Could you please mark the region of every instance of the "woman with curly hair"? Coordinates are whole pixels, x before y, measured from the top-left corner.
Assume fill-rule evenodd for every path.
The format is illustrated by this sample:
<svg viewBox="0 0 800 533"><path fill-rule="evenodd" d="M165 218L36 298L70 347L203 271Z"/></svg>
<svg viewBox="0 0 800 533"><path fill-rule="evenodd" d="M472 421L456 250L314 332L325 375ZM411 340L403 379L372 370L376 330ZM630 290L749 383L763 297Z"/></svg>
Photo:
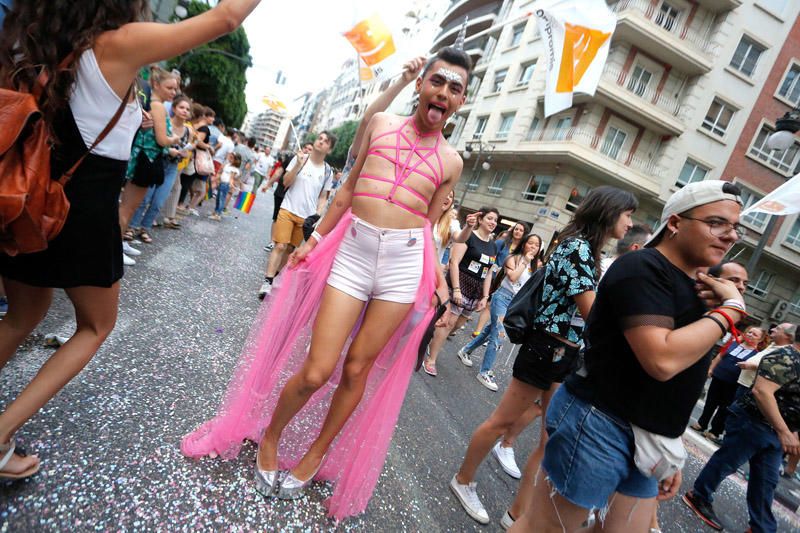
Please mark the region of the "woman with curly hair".
<svg viewBox="0 0 800 533"><path fill-rule="evenodd" d="M68 342L55 351L31 381L0 415L0 479L21 479L35 474L41 468L37 456L28 456L15 447L14 434L89 362L115 325L123 266L118 201L134 136L142 121L142 113L131 86L141 67L178 55L235 29L256 6L260 0L227 0L205 13L174 24L144 22L150 10L148 0L38 0L34 2L16 2L4 21L0 44L0 86L26 92L43 72L47 78L38 104L56 142L51 155L52 177L57 178L85 154L121 107L121 116L108 135L88 155L64 188L71 205L63 230L42 252L9 256L0 253L0 269L8 296L9 312L0 324L0 367L4 366L24 340L44 317L50 307L54 288L64 288L75 310L77 329Z"/></svg>

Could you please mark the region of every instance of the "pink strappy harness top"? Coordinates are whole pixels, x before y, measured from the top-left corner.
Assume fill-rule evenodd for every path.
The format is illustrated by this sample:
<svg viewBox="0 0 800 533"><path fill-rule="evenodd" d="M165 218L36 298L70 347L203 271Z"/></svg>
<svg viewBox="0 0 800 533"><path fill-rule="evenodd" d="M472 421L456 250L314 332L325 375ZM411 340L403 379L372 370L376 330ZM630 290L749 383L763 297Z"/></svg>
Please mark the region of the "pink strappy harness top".
<svg viewBox="0 0 800 533"><path fill-rule="evenodd" d="M399 128L384 133L378 136L373 140L367 153L383 158L394 164L395 172L394 180L369 174L361 173L359 177L393 184L391 190L385 195L362 192L355 192L353 196L370 197L385 200L419 217L424 218L428 215L413 208L395 198L395 194L398 188L404 189L429 205L430 200L404 182L413 172L431 181L437 189L441 185L443 173L443 165L438 151L442 137L439 132L423 134L418 129L410 116ZM432 147L418 146L421 140L436 135L436 144ZM394 135L395 142L394 146L386 144L377 144L377 140ZM409 139L403 130L409 123L417 136L414 140ZM393 155L386 153L380 150L394 151ZM428 168L424 170L420 168L423 164ZM418 160L412 163L415 155ZM404 157L401 152L408 152ZM433 163L434 155L436 164Z"/></svg>

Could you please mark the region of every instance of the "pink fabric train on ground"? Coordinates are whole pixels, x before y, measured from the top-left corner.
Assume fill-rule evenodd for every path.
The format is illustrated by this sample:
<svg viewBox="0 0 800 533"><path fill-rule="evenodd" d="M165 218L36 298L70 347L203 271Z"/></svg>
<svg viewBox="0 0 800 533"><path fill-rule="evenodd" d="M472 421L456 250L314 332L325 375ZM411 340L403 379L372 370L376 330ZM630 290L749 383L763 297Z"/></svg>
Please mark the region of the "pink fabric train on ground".
<svg viewBox="0 0 800 533"><path fill-rule="evenodd" d="M183 438L181 449L183 455L196 458L216 454L226 459L237 457L245 438L259 443L262 430L268 425L282 388L289 378L301 368L309 349L312 327L334 258L345 231L351 223L352 215L348 209L334 229L297 267L285 270L276 280L274 289L259 311L243 350L242 356L217 415ZM326 501L329 515L338 520L361 513L365 510L383 467L390 442L416 361L419 344L434 312L431 302L436 285L435 253L429 224L426 220L423 274L413 308L378 357L372 370L361 402L331 447L316 478L331 481L334 485L332 497ZM296 465L318 434L328 409L332 395L340 380L343 360L349 346L349 340L341 355L336 369L327 384L317 391L284 431L279 448L280 468L289 469ZM359 322L351 335L352 340L360 327Z"/></svg>

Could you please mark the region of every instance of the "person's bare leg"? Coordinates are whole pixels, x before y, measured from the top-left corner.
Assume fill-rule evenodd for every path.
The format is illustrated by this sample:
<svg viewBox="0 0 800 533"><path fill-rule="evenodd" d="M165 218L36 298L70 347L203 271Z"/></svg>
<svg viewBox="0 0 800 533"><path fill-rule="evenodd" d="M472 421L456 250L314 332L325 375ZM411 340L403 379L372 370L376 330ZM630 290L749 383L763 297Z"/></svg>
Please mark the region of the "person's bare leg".
<svg viewBox="0 0 800 533"><path fill-rule="evenodd" d="M412 305L379 300L372 300L368 305L360 330L350 347L343 367L341 381L335 392L327 415L319 435L301 460L292 472L297 479L304 480L309 479L317 469L331 444L358 405L364 393L368 376L377 357L405 318Z"/></svg>
<svg viewBox="0 0 800 533"><path fill-rule="evenodd" d="M610 533L647 532L657 510L657 498L644 499L636 498L617 493L612 496L608 512L604 520L596 520L594 528L594 533Z"/></svg>
<svg viewBox="0 0 800 533"><path fill-rule="evenodd" d="M540 430L540 439L536 450L531 454L526 463L516 496L514 501L509 509L511 516L515 518L524 514L533 501L534 482L539 471L544 454L548 436L545 427L545 422L547 410L550 400L555 392L558 388L559 384L556 383L551 386L549 390L543 393L541 410L542 414L542 422Z"/></svg>
<svg viewBox="0 0 800 533"><path fill-rule="evenodd" d="M0 443L6 443L24 423L33 416L85 367L113 329L116 321L119 295L119 282L110 288L84 287L65 289L75 309L77 325L75 334L48 359L33 379L0 415Z"/></svg>
<svg viewBox="0 0 800 533"><path fill-rule="evenodd" d="M659 531L661 530L658 518L658 501L656 501L654 506L649 528L650 530L654 530Z"/></svg>
<svg viewBox="0 0 800 533"><path fill-rule="evenodd" d="M490 318L490 305L487 303L486 307L482 310L480 314L476 325L473 331L479 333L484 330L483 329Z"/></svg>
<svg viewBox="0 0 800 533"><path fill-rule="evenodd" d="M124 233L128 228L131 219L146 195L148 188L138 186L128 181L124 187L121 197L121 202L119 208L119 219L121 231Z"/></svg>
<svg viewBox="0 0 800 533"><path fill-rule="evenodd" d="M514 533L558 533L579 531L583 523L589 514L589 510L571 503L552 490L550 483L546 479L546 474L542 468L535 478L533 493L533 501L527 512L516 519L509 532ZM627 529L632 532L637 530Z"/></svg>
<svg viewBox="0 0 800 533"><path fill-rule="evenodd" d="M8 311L5 317L0 322L0 370L4 367L25 339L44 318L52 302L53 289L36 287L25 284L9 279L5 279L6 295L8 302Z"/></svg>
<svg viewBox="0 0 800 533"><path fill-rule="evenodd" d="M467 484L473 481L478 468L495 443L542 394L541 390L516 379L512 378L510 383L494 412L476 429L472 436L463 461L456 476L458 484Z"/></svg>
<svg viewBox="0 0 800 533"><path fill-rule="evenodd" d="M288 261L288 259L291 254L294 250L296 248L292 247L294 246L288 245L286 253L283 256L279 264L276 274L280 272L285 266Z"/></svg>
<svg viewBox="0 0 800 533"><path fill-rule="evenodd" d="M451 313L448 306L448 310L444 313L443 317L446 325L442 327L436 327L429 345L429 355L426 360L431 364L435 366L438 355L442 348L449 334L454 328L459 317Z"/></svg>
<svg viewBox="0 0 800 533"><path fill-rule="evenodd" d="M280 270L281 266L288 258L290 245L285 243L276 243L271 253L270 252L265 274L267 277L274 278Z"/></svg>
<svg viewBox="0 0 800 533"><path fill-rule="evenodd" d="M11 280L6 278L5 283L6 296L8 300L8 312L0 324L0 368L1 370L14 354L20 345L41 321L45 317L52 300L52 289L35 287ZM32 455L25 457L14 454L3 468L4 472L12 474L21 474L36 466L39 462L38 456ZM11 435L0 442L7 443Z"/></svg>
<svg viewBox="0 0 800 533"><path fill-rule="evenodd" d="M312 329L312 338L309 353L300 371L288 380L281 393L269 425L266 429L259 446L259 463L264 470L276 470L278 466L278 444L283 430L316 391L327 382L335 368L344 345L363 309L364 302L330 286L325 287L317 316Z"/></svg>
<svg viewBox="0 0 800 533"><path fill-rule="evenodd" d="M534 403L513 423L511 427L503 436L501 446L508 448L513 447L518 437L525 428L532 423L535 419L541 415L542 411L541 407L538 404Z"/></svg>

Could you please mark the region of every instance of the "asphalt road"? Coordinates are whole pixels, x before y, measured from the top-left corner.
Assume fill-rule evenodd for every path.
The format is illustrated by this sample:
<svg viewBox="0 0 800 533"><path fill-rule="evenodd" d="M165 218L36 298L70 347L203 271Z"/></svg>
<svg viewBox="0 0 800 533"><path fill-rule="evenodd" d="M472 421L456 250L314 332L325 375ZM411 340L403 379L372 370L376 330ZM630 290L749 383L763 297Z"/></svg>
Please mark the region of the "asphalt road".
<svg viewBox="0 0 800 533"><path fill-rule="evenodd" d="M229 215L220 223L189 216L182 230L154 230L154 244L140 246L145 252L124 277L118 326L87 368L18 433L19 440L32 452L42 456L42 472L28 481L0 486L0 531L328 531L337 528L325 515L322 503L330 490L315 483L306 499L296 502L265 501L254 490L251 476L254 448L248 445L236 461L186 460L179 452L180 437L215 412L259 303L256 296L265 262L272 202L271 194L260 196L250 215ZM460 331L440 359L438 379L417 373L412 380L384 471L366 513L337 525L340 531L499 531L499 521L519 482L507 476L490 457L478 471L478 490L494 523L480 527L465 514L446 486L462 458L471 432L491 411L501 395L484 389L454 355L468 333ZM44 334L69 335L75 323L64 295L59 293L49 315L0 374L0 403L7 404L30 379L53 350L43 346ZM724 481L715 506L731 531L745 531L747 520L743 480L737 478ZM660 506L663 532L693 532L706 530L677 499ZM515 450L522 464L537 441L538 422L523 433ZM695 478L705 459L702 451L690 446L693 452L684 474L686 486ZM781 531L800 530L797 516L777 507ZM511 363L503 352L495 367L502 390L510 377Z"/></svg>

